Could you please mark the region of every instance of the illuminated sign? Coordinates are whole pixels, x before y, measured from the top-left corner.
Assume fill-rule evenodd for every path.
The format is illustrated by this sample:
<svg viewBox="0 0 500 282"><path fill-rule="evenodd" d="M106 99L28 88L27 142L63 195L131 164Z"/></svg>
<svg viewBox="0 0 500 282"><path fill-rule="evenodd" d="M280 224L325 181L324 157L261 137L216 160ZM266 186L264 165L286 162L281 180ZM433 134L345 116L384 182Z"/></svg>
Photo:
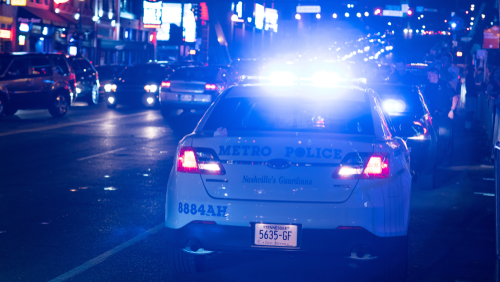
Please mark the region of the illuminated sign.
<svg viewBox="0 0 500 282"><path fill-rule="evenodd" d="M0 30L0 38L6 39L10 39L11 37L11 31L9 30Z"/></svg>
<svg viewBox="0 0 500 282"><path fill-rule="evenodd" d="M299 13L320 13L321 11L321 6L315 5L317 6L297 6L296 8L296 12Z"/></svg>
<svg viewBox="0 0 500 282"><path fill-rule="evenodd" d="M27 5L27 1L25 0L11 0L11 5L14 6L25 6Z"/></svg>
<svg viewBox="0 0 500 282"><path fill-rule="evenodd" d="M18 39L19 43L20 46L24 46L25 45L25 41L26 37L25 35L19 35Z"/></svg>
<svg viewBox="0 0 500 282"><path fill-rule="evenodd" d="M19 28L20 31L25 32L29 32L29 25L26 23L20 23Z"/></svg>
<svg viewBox="0 0 500 282"><path fill-rule="evenodd" d="M258 29L262 29L264 25L265 11L264 6L259 4L255 4L255 27Z"/></svg>
<svg viewBox="0 0 500 282"><path fill-rule="evenodd" d="M275 32L277 32L278 26L277 22L278 20L278 13L276 9L266 8L265 9L265 30L269 30L270 29L274 31Z"/></svg>
<svg viewBox="0 0 500 282"><path fill-rule="evenodd" d="M166 41L170 40L170 25L173 24L180 27L181 15L182 11L181 4L175 3L163 3L162 14L162 24L160 29L158 29L156 39L159 41ZM184 4L184 17L183 21L184 31L183 36L186 42L196 42L196 22L194 14L192 10L192 4ZM203 19L203 13L202 16Z"/></svg>
<svg viewBox="0 0 500 282"><path fill-rule="evenodd" d="M61 4L69 2L69 0L54 0L54 3L59 4Z"/></svg>
<svg viewBox="0 0 500 282"><path fill-rule="evenodd" d="M382 13L383 16L400 17L403 17L403 11L386 10L383 10Z"/></svg>
<svg viewBox="0 0 500 282"><path fill-rule="evenodd" d="M144 1L144 8L143 27L146 28L161 28L162 22L162 2L160 1L156 2Z"/></svg>

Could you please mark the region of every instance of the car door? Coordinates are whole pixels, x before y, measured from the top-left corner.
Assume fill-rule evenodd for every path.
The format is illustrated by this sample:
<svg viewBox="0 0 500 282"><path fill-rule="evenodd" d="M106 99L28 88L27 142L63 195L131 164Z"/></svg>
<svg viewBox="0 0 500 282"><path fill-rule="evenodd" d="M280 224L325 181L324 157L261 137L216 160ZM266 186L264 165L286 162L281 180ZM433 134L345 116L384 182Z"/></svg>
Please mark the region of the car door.
<svg viewBox="0 0 500 282"><path fill-rule="evenodd" d="M30 99L33 103L38 104L46 103L49 99L53 84L54 84L53 71L52 65L48 57L38 56L36 57L30 57L29 63L30 77L32 78L33 90L30 94Z"/></svg>
<svg viewBox="0 0 500 282"><path fill-rule="evenodd" d="M19 58L13 60L8 69L5 75L6 83L4 84L8 91L9 92L10 100L14 105L24 105L31 104L30 95L33 90L32 80L29 75L27 60L23 58Z"/></svg>

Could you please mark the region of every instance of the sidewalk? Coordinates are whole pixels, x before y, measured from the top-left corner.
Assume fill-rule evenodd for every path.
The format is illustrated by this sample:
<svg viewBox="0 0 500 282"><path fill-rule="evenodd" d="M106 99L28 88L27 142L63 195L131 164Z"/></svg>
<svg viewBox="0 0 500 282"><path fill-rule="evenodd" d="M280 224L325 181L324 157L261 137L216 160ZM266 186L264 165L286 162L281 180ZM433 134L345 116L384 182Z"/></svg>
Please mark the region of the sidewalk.
<svg viewBox="0 0 500 282"><path fill-rule="evenodd" d="M491 147L487 142L483 128L478 131L465 131L464 126L464 115L456 116L454 139L454 153L451 167L438 167L436 174L436 189L431 191L412 189L411 208L411 216L409 230L410 252L409 277L408 281L497 281L495 270L497 260L495 256L495 221L494 172L493 165L480 163L484 158L489 156ZM475 124L477 129L479 125Z"/></svg>

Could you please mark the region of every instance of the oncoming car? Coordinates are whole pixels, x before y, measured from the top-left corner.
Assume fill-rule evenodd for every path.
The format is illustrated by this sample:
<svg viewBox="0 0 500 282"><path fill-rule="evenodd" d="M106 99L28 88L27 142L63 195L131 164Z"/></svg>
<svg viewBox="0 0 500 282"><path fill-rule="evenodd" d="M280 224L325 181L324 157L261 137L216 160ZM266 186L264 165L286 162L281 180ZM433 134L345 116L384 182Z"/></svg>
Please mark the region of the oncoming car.
<svg viewBox="0 0 500 282"><path fill-rule="evenodd" d="M178 272L197 272L202 270L203 262L211 252L279 252L322 253L353 259L383 262L391 281L402 281L407 273L408 245L407 237L411 183L409 168L409 153L404 140L394 137L388 125L378 97L373 91L350 87L323 88L307 86L280 86L246 85L232 87L223 92L211 106L194 131L180 141L167 187L166 204L166 219L169 266Z"/></svg>

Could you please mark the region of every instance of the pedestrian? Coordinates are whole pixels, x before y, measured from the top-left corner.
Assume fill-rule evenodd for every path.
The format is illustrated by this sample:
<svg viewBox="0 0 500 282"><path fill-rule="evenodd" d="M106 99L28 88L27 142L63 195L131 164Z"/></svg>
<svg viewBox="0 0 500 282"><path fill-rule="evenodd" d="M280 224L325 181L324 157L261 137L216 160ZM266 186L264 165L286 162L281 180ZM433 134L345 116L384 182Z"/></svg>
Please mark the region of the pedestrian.
<svg viewBox="0 0 500 282"><path fill-rule="evenodd" d="M431 113L434 130L438 136L439 156L445 166L450 165L452 160L453 146L453 126L454 112L458 104L459 98L451 84L440 78L440 72L437 68L432 68L427 71L429 81L425 88L424 97L428 107Z"/></svg>
<svg viewBox="0 0 500 282"><path fill-rule="evenodd" d="M465 129L470 130L474 120L474 113L476 113L478 108L478 91L477 86L475 80L475 65L469 65L466 70L467 72L465 80L466 94L466 102L465 106L466 110Z"/></svg>
<svg viewBox="0 0 500 282"><path fill-rule="evenodd" d="M407 70L406 65L406 61L403 57L399 57L395 59L395 70L390 74L389 78L389 82L391 83L404 84L413 85L415 84L415 80L414 76L411 72Z"/></svg>

